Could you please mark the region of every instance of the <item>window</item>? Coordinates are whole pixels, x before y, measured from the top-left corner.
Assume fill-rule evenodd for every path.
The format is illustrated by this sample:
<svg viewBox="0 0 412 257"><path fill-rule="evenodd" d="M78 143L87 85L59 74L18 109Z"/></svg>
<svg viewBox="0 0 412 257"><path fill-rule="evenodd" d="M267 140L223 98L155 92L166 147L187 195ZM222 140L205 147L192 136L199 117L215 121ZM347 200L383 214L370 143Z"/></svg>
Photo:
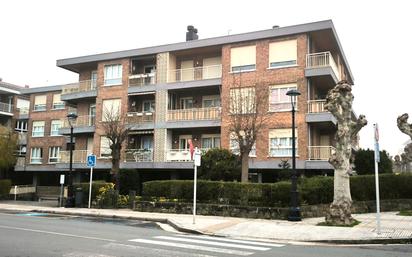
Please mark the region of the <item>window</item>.
<svg viewBox="0 0 412 257"><path fill-rule="evenodd" d="M286 95L288 91L293 89L297 90L297 85L295 84L288 84L284 85L278 85L270 87L269 106L269 111L290 111L292 107L291 105L291 101L290 97Z"/></svg>
<svg viewBox="0 0 412 257"><path fill-rule="evenodd" d="M47 96L45 95L37 95L39 96L35 96L34 103L34 111L45 111L46 109Z"/></svg>
<svg viewBox="0 0 412 257"><path fill-rule="evenodd" d="M181 109L189 109L193 108L193 98L191 97L180 98L180 103Z"/></svg>
<svg viewBox="0 0 412 257"><path fill-rule="evenodd" d="M204 96L202 100L202 106L203 108L214 107L220 107L221 105L220 96L218 95L214 95L216 96Z"/></svg>
<svg viewBox="0 0 412 257"><path fill-rule="evenodd" d="M49 147L49 163L58 163L60 160L60 153L61 147L57 146L53 146L55 147Z"/></svg>
<svg viewBox="0 0 412 257"><path fill-rule="evenodd" d="M154 112L155 110L155 101L153 100L149 100L147 101L143 101L142 108L144 113L145 112Z"/></svg>
<svg viewBox="0 0 412 257"><path fill-rule="evenodd" d="M24 156L26 155L27 147L26 145L19 145L18 148L19 148L18 151L18 155L20 156Z"/></svg>
<svg viewBox="0 0 412 257"><path fill-rule="evenodd" d="M241 154L240 153L238 141L237 139L231 138L230 141L230 149L233 154L237 155ZM252 147L251 151L249 153L249 157L256 157L256 141Z"/></svg>
<svg viewBox="0 0 412 257"><path fill-rule="evenodd" d="M19 111L20 116L21 115L24 114L28 114L29 112L30 101L23 99L17 99L17 103L16 106Z"/></svg>
<svg viewBox="0 0 412 257"><path fill-rule="evenodd" d="M202 135L202 144L201 148L203 149L220 148L220 135L216 134L217 135Z"/></svg>
<svg viewBox="0 0 412 257"><path fill-rule="evenodd" d="M61 94L54 94L53 97L53 102L52 109L63 109L65 108L65 104L60 98Z"/></svg>
<svg viewBox="0 0 412 257"><path fill-rule="evenodd" d="M101 136L100 141L100 157L111 157L110 141L107 137L103 136Z"/></svg>
<svg viewBox="0 0 412 257"><path fill-rule="evenodd" d="M53 120L52 119L51 124L50 136L59 136L60 134L59 135L59 130L62 126L62 121L60 120Z"/></svg>
<svg viewBox="0 0 412 257"><path fill-rule="evenodd" d="M43 137L44 135L44 130L45 122L43 121L33 121L32 136L33 137Z"/></svg>
<svg viewBox="0 0 412 257"><path fill-rule="evenodd" d="M30 163L35 164L41 164L42 162L42 148L31 148L31 158Z"/></svg>
<svg viewBox="0 0 412 257"><path fill-rule="evenodd" d="M28 124L27 120L18 120L17 122L16 120L16 125L15 130L21 132L27 132Z"/></svg>
<svg viewBox="0 0 412 257"><path fill-rule="evenodd" d="M97 85L97 71L92 71L91 74L91 89L96 89Z"/></svg>
<svg viewBox="0 0 412 257"><path fill-rule="evenodd" d="M116 64L114 65L106 65L104 68L104 84L105 86L116 85L122 84L122 65L120 64Z"/></svg>
<svg viewBox="0 0 412 257"><path fill-rule="evenodd" d="M254 44L253 46L249 46L241 47L231 48L231 71L234 72L252 71L256 69L256 47Z"/></svg>
<svg viewBox="0 0 412 257"><path fill-rule="evenodd" d="M239 88L231 89L230 92L230 112L233 114L243 114L254 113L256 108L255 100L255 88L249 87L247 88Z"/></svg>
<svg viewBox="0 0 412 257"><path fill-rule="evenodd" d="M287 40L289 41L285 41L270 43L269 46L269 67L274 68L291 66L295 66L297 63L297 40Z"/></svg>
<svg viewBox="0 0 412 257"><path fill-rule="evenodd" d="M110 118L115 118L120 116L121 99L112 99L108 100L103 100L102 119L102 121L107 121L109 117Z"/></svg>
<svg viewBox="0 0 412 257"><path fill-rule="evenodd" d="M292 129L271 129L269 132L269 156L274 157L288 157L292 156ZM296 135L296 150L297 148L297 137ZM297 131L295 134L297 135Z"/></svg>

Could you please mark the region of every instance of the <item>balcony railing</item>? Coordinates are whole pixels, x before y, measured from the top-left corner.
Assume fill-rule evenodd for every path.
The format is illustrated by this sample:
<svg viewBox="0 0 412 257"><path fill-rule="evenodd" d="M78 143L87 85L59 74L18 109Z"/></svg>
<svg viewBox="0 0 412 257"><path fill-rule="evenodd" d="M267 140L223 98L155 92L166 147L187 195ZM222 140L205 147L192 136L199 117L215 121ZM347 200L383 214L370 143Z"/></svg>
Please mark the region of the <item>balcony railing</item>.
<svg viewBox="0 0 412 257"><path fill-rule="evenodd" d="M323 52L317 53L307 54L306 59L306 67L309 68L327 67L331 67L338 79L339 81L340 79L340 74L337 66L336 63L333 58L332 54L328 51L329 52Z"/></svg>
<svg viewBox="0 0 412 257"><path fill-rule="evenodd" d="M87 156L93 152L90 150L73 150L73 163L86 163ZM60 155L59 162L64 163L69 163L70 161L70 151L60 151Z"/></svg>
<svg viewBox="0 0 412 257"><path fill-rule="evenodd" d="M73 128L74 127L81 127L94 126L95 124L95 116L87 115L83 115L85 116L78 116L75 121L72 121ZM63 124L62 127L63 128L70 128L70 125L66 117L65 119L61 119Z"/></svg>
<svg viewBox="0 0 412 257"><path fill-rule="evenodd" d="M22 108L18 108L19 115L28 115L29 113L29 107L20 107Z"/></svg>
<svg viewBox="0 0 412 257"><path fill-rule="evenodd" d="M184 109L172 110L168 110L168 121L172 121L193 120L217 120L221 118L221 107L209 107L207 108L198 108Z"/></svg>
<svg viewBox="0 0 412 257"><path fill-rule="evenodd" d="M166 160L169 162L187 162L192 161L191 158L190 151L187 149L170 149L166 151Z"/></svg>
<svg viewBox="0 0 412 257"><path fill-rule="evenodd" d="M154 113L152 112L128 112L126 116L126 123L131 124L135 124L149 122L153 122L154 118Z"/></svg>
<svg viewBox="0 0 412 257"><path fill-rule="evenodd" d="M3 112L12 113L13 107L13 105L6 103L0 102L0 111Z"/></svg>
<svg viewBox="0 0 412 257"><path fill-rule="evenodd" d="M125 161L128 162L152 162L153 160L153 150L151 149L126 149L125 154Z"/></svg>
<svg viewBox="0 0 412 257"><path fill-rule="evenodd" d="M16 160L16 166L19 167L24 167L25 165L25 157L17 157Z"/></svg>
<svg viewBox="0 0 412 257"><path fill-rule="evenodd" d="M139 86L152 85L156 83L156 73L145 73L143 74L138 74L130 75L129 78L129 86Z"/></svg>
<svg viewBox="0 0 412 257"><path fill-rule="evenodd" d="M204 66L185 69L181 69L171 70L169 72L168 82L175 82L188 81L199 80L216 78L220 78L222 74L222 65L213 65L209 66Z"/></svg>
<svg viewBox="0 0 412 257"><path fill-rule="evenodd" d="M336 150L334 147L330 146L308 146L308 160L321 160L325 161L329 160L329 159Z"/></svg>
<svg viewBox="0 0 412 257"><path fill-rule="evenodd" d="M324 106L325 106L326 100L322 99L323 100L312 100L308 101L308 113L319 113L328 112L328 110L326 110Z"/></svg>
<svg viewBox="0 0 412 257"><path fill-rule="evenodd" d="M96 84L96 80L83 80L85 81L81 81L69 84L63 86L62 93L63 94L68 94L82 92L86 92L96 90L97 86Z"/></svg>

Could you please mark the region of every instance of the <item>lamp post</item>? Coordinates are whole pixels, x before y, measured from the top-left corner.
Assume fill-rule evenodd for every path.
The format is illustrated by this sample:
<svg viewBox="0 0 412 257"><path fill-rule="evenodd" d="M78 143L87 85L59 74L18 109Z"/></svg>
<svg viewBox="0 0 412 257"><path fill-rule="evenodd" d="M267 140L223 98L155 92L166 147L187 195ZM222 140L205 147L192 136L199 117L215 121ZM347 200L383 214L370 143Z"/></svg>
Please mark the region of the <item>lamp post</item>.
<svg viewBox="0 0 412 257"><path fill-rule="evenodd" d="M299 197L297 187L297 182L296 161L296 157L295 128L295 108L297 100L297 96L299 96L300 92L295 89L291 89L293 90L290 90L285 94L291 97L292 113L292 172L291 183L292 181L291 188L291 206L289 212L288 220L291 221L301 221L300 208L298 202Z"/></svg>
<svg viewBox="0 0 412 257"><path fill-rule="evenodd" d="M68 184L68 195L66 203L66 207L74 207L73 185L72 173L73 155L73 124L76 120L78 116L74 113L69 113L67 116L68 122L70 126L70 154L69 165Z"/></svg>

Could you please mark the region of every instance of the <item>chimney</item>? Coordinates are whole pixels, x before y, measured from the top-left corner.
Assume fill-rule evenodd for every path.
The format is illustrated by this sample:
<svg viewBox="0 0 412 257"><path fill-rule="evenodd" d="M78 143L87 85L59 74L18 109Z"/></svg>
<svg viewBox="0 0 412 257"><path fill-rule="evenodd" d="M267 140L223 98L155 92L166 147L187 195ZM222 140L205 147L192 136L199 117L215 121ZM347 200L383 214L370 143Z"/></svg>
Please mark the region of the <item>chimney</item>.
<svg viewBox="0 0 412 257"><path fill-rule="evenodd" d="M272 26L272 29L276 29L279 28L279 25L276 25Z"/></svg>
<svg viewBox="0 0 412 257"><path fill-rule="evenodd" d="M197 34L198 30L191 25L189 25L188 27L187 25L186 40L187 41L196 40L198 39L198 35Z"/></svg>

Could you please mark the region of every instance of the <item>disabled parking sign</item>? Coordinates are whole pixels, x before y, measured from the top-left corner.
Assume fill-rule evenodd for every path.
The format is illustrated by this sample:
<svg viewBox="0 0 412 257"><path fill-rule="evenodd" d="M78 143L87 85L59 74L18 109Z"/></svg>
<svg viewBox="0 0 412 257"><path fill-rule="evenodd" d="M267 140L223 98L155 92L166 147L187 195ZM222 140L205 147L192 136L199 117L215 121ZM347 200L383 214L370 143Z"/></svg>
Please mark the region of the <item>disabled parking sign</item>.
<svg viewBox="0 0 412 257"><path fill-rule="evenodd" d="M96 155L90 154L92 155L88 155L87 157L86 164L87 162L87 167L95 167L96 165Z"/></svg>

